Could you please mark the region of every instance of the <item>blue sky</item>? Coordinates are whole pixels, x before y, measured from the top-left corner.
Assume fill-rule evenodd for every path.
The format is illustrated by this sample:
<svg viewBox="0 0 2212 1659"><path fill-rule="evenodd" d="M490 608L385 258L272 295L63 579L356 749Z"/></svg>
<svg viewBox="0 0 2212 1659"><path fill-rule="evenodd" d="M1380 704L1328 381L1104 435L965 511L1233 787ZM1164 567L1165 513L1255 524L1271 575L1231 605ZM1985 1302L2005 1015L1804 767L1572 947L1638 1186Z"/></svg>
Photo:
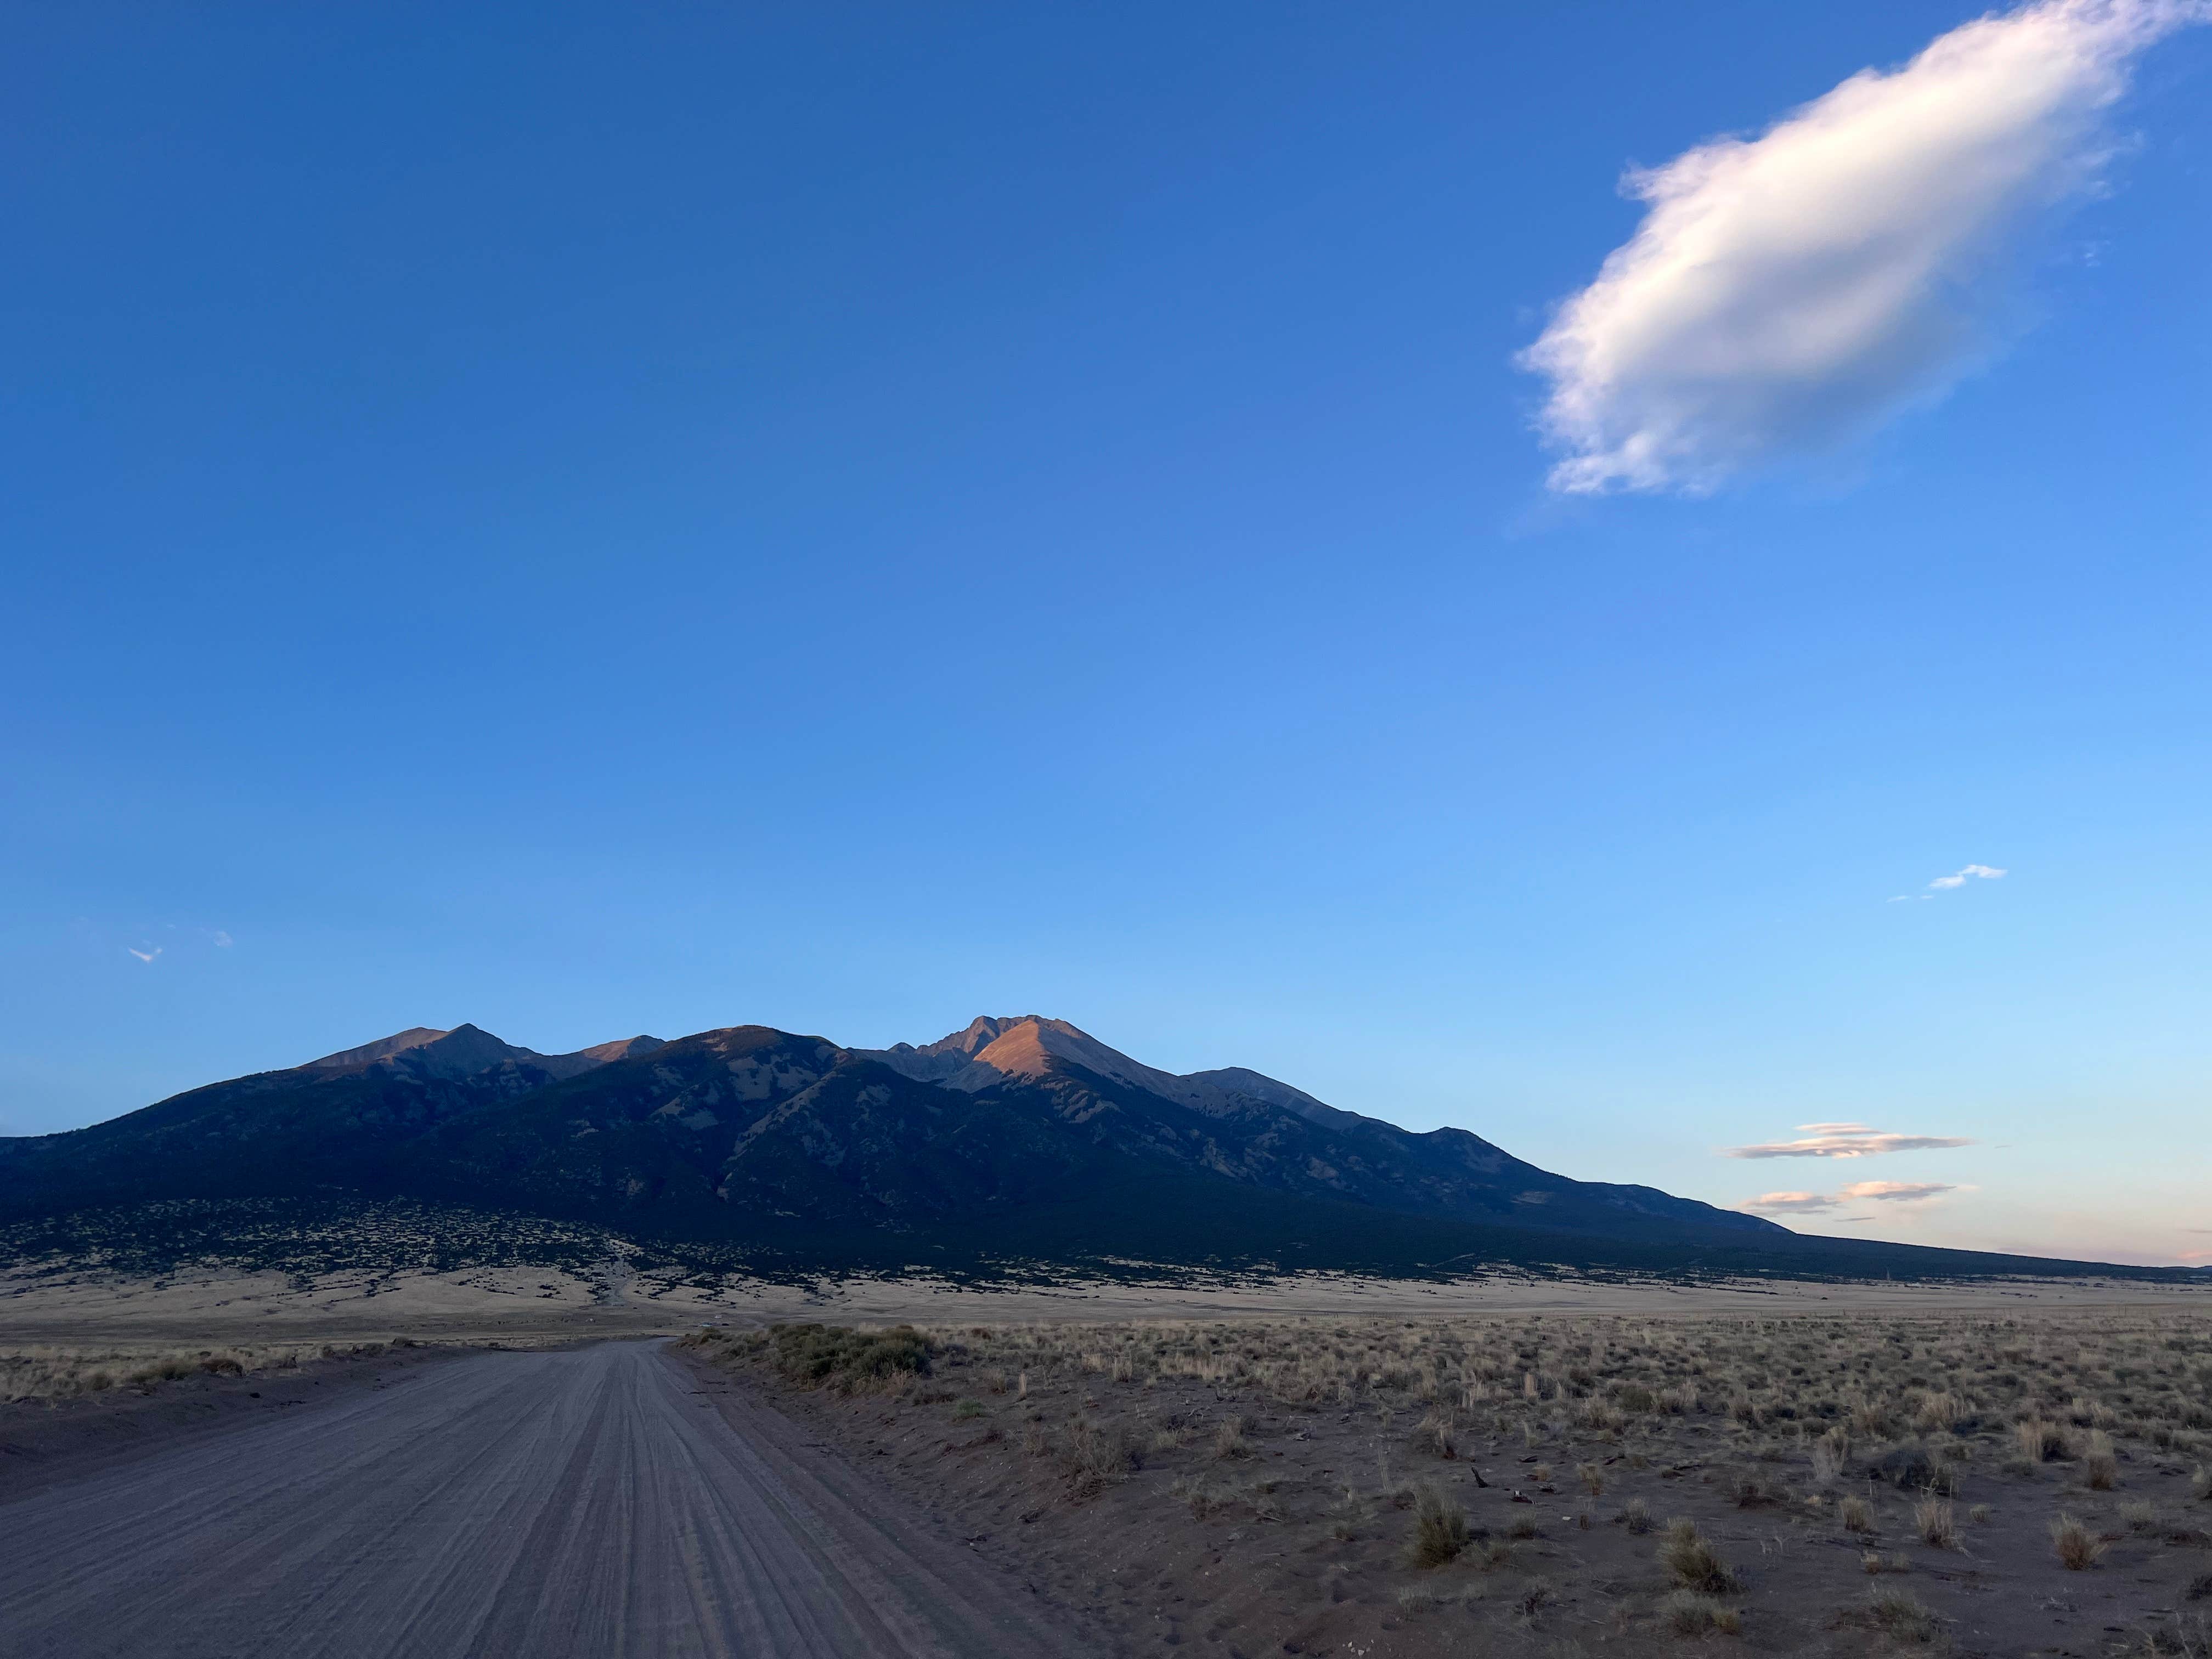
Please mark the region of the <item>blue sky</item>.
<svg viewBox="0 0 2212 1659"><path fill-rule="evenodd" d="M1800 166L1793 114L1870 65L1893 70L1977 15L1954 4L1677 7L817 8L782 18L689 9L79 9L21 18L1 74L0 183L12 252L0 265L0 533L9 629L0 881L0 1132L45 1133L417 1024L475 1023L542 1050L754 1020L864 1044L933 1038L978 1013L1049 1012L1174 1070L1241 1063L1412 1127L1461 1123L1549 1168L1729 1202L1795 1191L1809 1229L2155 1262L2212 1251L2210 733L2212 27L2131 41L2076 104L2018 118L2052 147L1985 239L1937 250L1911 305L1832 363L1731 366L1728 404L1684 404L1676 368L1747 313L1795 349L1808 253L1689 260L1742 279L1690 325L1657 206L1620 188L1636 167L1760 243L1771 216L1729 167ZM1726 1158L1812 1123L1972 1143L1851 1158ZM1565 318L1595 331L1568 368L1522 357ZM1974 85L1920 76L1867 94L1974 106ZM1835 141L1855 159L1912 125L1877 107ZM1601 458L1664 428L1649 477ZM1598 380L1580 437L1546 412ZM1922 185L1859 192L1894 220ZM1845 1201L1861 1182L1951 1191Z"/></svg>

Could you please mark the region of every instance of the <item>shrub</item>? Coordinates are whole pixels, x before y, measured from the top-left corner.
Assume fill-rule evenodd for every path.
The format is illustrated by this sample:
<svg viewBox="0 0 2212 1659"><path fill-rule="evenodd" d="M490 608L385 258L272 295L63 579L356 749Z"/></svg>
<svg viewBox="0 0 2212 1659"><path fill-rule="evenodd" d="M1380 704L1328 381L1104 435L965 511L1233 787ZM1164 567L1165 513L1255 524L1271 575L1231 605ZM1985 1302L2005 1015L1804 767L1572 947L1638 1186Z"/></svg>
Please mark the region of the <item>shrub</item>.
<svg viewBox="0 0 2212 1659"><path fill-rule="evenodd" d="M2083 1482L2093 1491L2111 1491L2117 1486L2118 1473L2117 1455L2110 1438L2101 1431L2093 1431L2082 1461Z"/></svg>
<svg viewBox="0 0 2212 1659"><path fill-rule="evenodd" d="M816 1323L773 1325L769 1331L772 1364L787 1380L811 1386L829 1386L845 1395L907 1376L928 1374L935 1345L909 1325L877 1333Z"/></svg>
<svg viewBox="0 0 2212 1659"><path fill-rule="evenodd" d="M1848 1431L1841 1425L1830 1428L1814 1444L1811 1454L1814 1479L1822 1485L1831 1484L1839 1477L1847 1462L1850 1445Z"/></svg>
<svg viewBox="0 0 2212 1659"><path fill-rule="evenodd" d="M1222 1506L1222 1502L1200 1477L1193 1476L1185 1481L1177 1483L1171 1490L1173 1495L1180 1496L1186 1504L1194 1519L1203 1521Z"/></svg>
<svg viewBox="0 0 2212 1659"><path fill-rule="evenodd" d="M2038 1419L2030 1419L2016 1425L2015 1436L2021 1455L2033 1464L2057 1460L2063 1455L2066 1443L2063 1432L2057 1425Z"/></svg>
<svg viewBox="0 0 2212 1659"><path fill-rule="evenodd" d="M1463 1510L1433 1483L1422 1483L1416 1497L1414 1534L1407 1553L1408 1563L1417 1568L1434 1568L1456 1559L1474 1539Z"/></svg>
<svg viewBox="0 0 2212 1659"><path fill-rule="evenodd" d="M1764 1480L1755 1474L1745 1473L1731 1477L1727 1484L1727 1491L1739 1508L1753 1508L1762 1504L1786 1502L1787 1490L1777 1482Z"/></svg>
<svg viewBox="0 0 2212 1659"><path fill-rule="evenodd" d="M1936 1636L1939 1627L1936 1615L1908 1591L1895 1588L1874 1590L1869 1601L1869 1615L1873 1623L1894 1638L1926 1644Z"/></svg>
<svg viewBox="0 0 2212 1659"><path fill-rule="evenodd" d="M1847 1530L1863 1534L1871 1534L1875 1529L1871 1504L1864 1498L1850 1497L1843 1499L1840 1507L1840 1520Z"/></svg>
<svg viewBox="0 0 2212 1659"><path fill-rule="evenodd" d="M1680 1588L1670 1594L1662 1604L1661 1614L1668 1627L1680 1636L1696 1636L1715 1632L1734 1635L1741 1632L1741 1614L1711 1596Z"/></svg>
<svg viewBox="0 0 2212 1659"><path fill-rule="evenodd" d="M1954 1505L1948 1500L1929 1497L1915 1504L1914 1515L1916 1529L1925 1542L1936 1547L1949 1550L1958 1548Z"/></svg>
<svg viewBox="0 0 2212 1659"><path fill-rule="evenodd" d="M1925 1446L1913 1445L1895 1449L1879 1460L1875 1468L1881 1478L1903 1490L1926 1491L1940 1484L1942 1474L1937 1464Z"/></svg>
<svg viewBox="0 0 2212 1659"><path fill-rule="evenodd" d="M1095 1492L1104 1486L1125 1480L1136 1462L1135 1452L1120 1429L1105 1425L1088 1418L1079 1417L1071 1420L1066 1431L1065 1458L1069 1480L1079 1494Z"/></svg>
<svg viewBox="0 0 2212 1659"><path fill-rule="evenodd" d="M1456 1456L1454 1420L1448 1411L1431 1409L1425 1417L1419 1427L1418 1436L1440 1459L1451 1460Z"/></svg>
<svg viewBox="0 0 2212 1659"><path fill-rule="evenodd" d="M1653 1524L1648 1504L1642 1498L1636 1498L1629 1500L1625 1507L1622 1517L1627 1531L1633 1534L1644 1534L1651 1531Z"/></svg>
<svg viewBox="0 0 2212 1659"><path fill-rule="evenodd" d="M1683 1588L1713 1594L1730 1593L1742 1588L1739 1577L1720 1558L1689 1518L1678 1518L1671 1522L1660 1550L1660 1559Z"/></svg>
<svg viewBox="0 0 2212 1659"><path fill-rule="evenodd" d="M2093 1565L2105 1552L2106 1546L2100 1537L2074 1516L2062 1515L2051 1522L2050 1528L2056 1553L2063 1565L2069 1571L2083 1571Z"/></svg>

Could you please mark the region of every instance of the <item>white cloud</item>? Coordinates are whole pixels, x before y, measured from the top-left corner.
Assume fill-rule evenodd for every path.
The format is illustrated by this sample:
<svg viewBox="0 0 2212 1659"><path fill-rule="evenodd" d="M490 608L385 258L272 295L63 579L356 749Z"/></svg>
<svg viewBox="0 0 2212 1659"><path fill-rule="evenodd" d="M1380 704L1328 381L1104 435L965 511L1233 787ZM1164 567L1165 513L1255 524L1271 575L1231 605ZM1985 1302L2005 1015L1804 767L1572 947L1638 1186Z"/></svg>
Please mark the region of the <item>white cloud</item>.
<svg viewBox="0 0 2212 1659"><path fill-rule="evenodd" d="M2124 90L2134 56L2168 31L2212 15L2206 0L2044 0L1953 29L1900 69L1862 71L1753 138L1718 137L1624 179L1624 191L1651 204L1635 235L1607 258L1595 282L1566 301L1521 363L1553 382L1540 427L1565 456L1549 475L1556 490L1705 489L1768 458L1830 447L1949 387L1994 343L2005 295L2002 278L2024 233L2056 206L2089 190L2112 148L2103 117Z"/></svg>
<svg viewBox="0 0 2212 1659"><path fill-rule="evenodd" d="M1962 887L1971 879L2001 879L2008 873L2008 869L1976 863L1971 863L1956 872L1933 878L1927 884L1927 890L1916 894L1899 894L1884 901L1892 903L1932 897L1935 892L1954 890Z"/></svg>
<svg viewBox="0 0 2212 1659"><path fill-rule="evenodd" d="M1943 1183L1872 1181L1847 1184L1833 1195L1802 1191L1771 1192L1743 1201L1737 1208L1759 1214L1816 1214L1837 1208L1850 1201L1867 1200L1907 1203L1928 1201L1948 1193L1972 1189ZM1862 1221L1873 1218L1870 1215L1835 1218L1838 1221Z"/></svg>
<svg viewBox="0 0 2212 1659"><path fill-rule="evenodd" d="M1848 1184L1840 1189L1838 1199L1913 1202L1923 1200L1962 1189L1954 1184L1869 1181Z"/></svg>
<svg viewBox="0 0 2212 1659"><path fill-rule="evenodd" d="M1744 1201L1739 1207L1744 1210L1765 1213L1804 1213L1815 1212L1834 1207L1838 1200L1833 1197L1801 1191L1783 1191L1766 1194Z"/></svg>
<svg viewBox="0 0 2212 1659"><path fill-rule="evenodd" d="M149 963L162 952L162 947L157 945L143 951L132 947L125 947L128 953L143 962Z"/></svg>
<svg viewBox="0 0 2212 1659"><path fill-rule="evenodd" d="M1969 879L2000 879L2008 874L2007 870L1979 864L1969 864L1957 872L1934 878L1928 884L1930 890L1946 890L1963 886Z"/></svg>
<svg viewBox="0 0 2212 1659"><path fill-rule="evenodd" d="M1848 1159L1909 1151L1955 1148L1972 1144L1969 1139L1900 1133L1881 1131L1857 1123L1800 1125L1801 1139L1760 1144L1723 1149L1724 1157L1756 1159L1803 1158Z"/></svg>
<svg viewBox="0 0 2212 1659"><path fill-rule="evenodd" d="M217 948L230 948L234 943L233 937L222 929L215 929L211 934L211 941Z"/></svg>

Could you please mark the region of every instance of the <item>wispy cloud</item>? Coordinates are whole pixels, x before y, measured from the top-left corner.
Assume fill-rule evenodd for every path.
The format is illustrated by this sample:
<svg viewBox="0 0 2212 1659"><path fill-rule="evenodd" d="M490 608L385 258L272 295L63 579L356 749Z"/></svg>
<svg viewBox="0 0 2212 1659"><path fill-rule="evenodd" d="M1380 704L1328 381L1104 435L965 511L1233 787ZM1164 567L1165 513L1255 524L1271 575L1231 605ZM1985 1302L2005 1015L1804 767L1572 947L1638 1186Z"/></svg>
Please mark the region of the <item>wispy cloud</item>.
<svg viewBox="0 0 2212 1659"><path fill-rule="evenodd" d="M1910 1151L1955 1148L1973 1144L1969 1139L1903 1133L1877 1130L1857 1122L1799 1125L1802 1139L1723 1149L1724 1157L1755 1159L1802 1158L1850 1159Z"/></svg>
<svg viewBox="0 0 2212 1659"><path fill-rule="evenodd" d="M1839 1199L1917 1202L1963 1189L1956 1184L1871 1181L1847 1184L1840 1189Z"/></svg>
<svg viewBox="0 0 2212 1659"><path fill-rule="evenodd" d="M234 944L233 937L226 931L220 929L211 930L210 938L211 943L218 948L230 948Z"/></svg>
<svg viewBox="0 0 2212 1659"><path fill-rule="evenodd" d="M135 947L125 947L128 953L142 962L149 963L162 953L163 947L156 945L146 950L141 950Z"/></svg>
<svg viewBox="0 0 2212 1659"><path fill-rule="evenodd" d="M1782 1191L1765 1194L1743 1201L1738 1208L1762 1214L1818 1214L1836 1209L1848 1203L1868 1200L1909 1204L1927 1202L1947 1194L1973 1189L1954 1184L1924 1182L1865 1182L1848 1184L1833 1195L1802 1191ZM1839 1220L1861 1221L1874 1218L1870 1215L1835 1218Z"/></svg>
<svg viewBox="0 0 2212 1659"><path fill-rule="evenodd" d="M1930 890L1945 890L1963 886L1971 879L2001 879L2008 872L2004 869L1976 863L1971 863L1957 872L1934 878L1929 884Z"/></svg>
<svg viewBox="0 0 2212 1659"><path fill-rule="evenodd" d="M1963 887L1971 880L1993 880L2003 878L2008 872L2007 869L1978 863L1970 863L1955 872L1935 878L1927 884L1927 890L1917 894L1902 894L1893 896L1887 902L1907 902L1915 898L1926 899L1936 892L1951 890Z"/></svg>
<svg viewBox="0 0 2212 1659"><path fill-rule="evenodd" d="M1769 1213L1807 1213L1822 1212L1834 1207L1838 1201L1835 1197L1802 1191L1779 1191L1764 1194L1744 1201L1739 1207L1745 1210Z"/></svg>
<svg viewBox="0 0 2212 1659"><path fill-rule="evenodd" d="M1552 489L1567 493L1711 489L1741 471L1778 456L1828 448L1947 390L1995 343L2022 235L2056 207L2091 190L2113 149L2104 117L2126 88L2134 58L2166 33L2212 15L2204 0L2044 0L1953 29L1895 70L1864 70L1753 138L1718 137L1623 179L1624 192L1650 205L1634 236L1607 258L1595 283L1567 301L1521 363L1552 382L1540 428L1565 456L1549 474Z"/></svg>

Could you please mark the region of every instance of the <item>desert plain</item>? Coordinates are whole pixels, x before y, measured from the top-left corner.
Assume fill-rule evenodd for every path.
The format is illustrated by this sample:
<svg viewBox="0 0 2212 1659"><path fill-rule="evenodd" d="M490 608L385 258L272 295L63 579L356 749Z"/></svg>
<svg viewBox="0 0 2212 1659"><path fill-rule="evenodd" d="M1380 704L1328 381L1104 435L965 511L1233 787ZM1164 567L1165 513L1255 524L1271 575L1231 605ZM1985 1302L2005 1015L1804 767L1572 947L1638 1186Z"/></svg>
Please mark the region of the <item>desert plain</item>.
<svg viewBox="0 0 2212 1659"><path fill-rule="evenodd" d="M609 1271L298 1275L181 1271L155 1280L79 1273L21 1276L0 1289L1 1481L48 1483L88 1456L110 1461L232 1425L264 1375L313 1376L331 1399L453 1354L658 1335L700 1385L781 1415L814 1448L1112 1653L1410 1655L1660 1653L2204 1654L2212 1642L2212 1293L2123 1282L1671 1284L1516 1274L1442 1284L1346 1279L979 1285L889 1278L798 1284L653 1279Z"/></svg>

